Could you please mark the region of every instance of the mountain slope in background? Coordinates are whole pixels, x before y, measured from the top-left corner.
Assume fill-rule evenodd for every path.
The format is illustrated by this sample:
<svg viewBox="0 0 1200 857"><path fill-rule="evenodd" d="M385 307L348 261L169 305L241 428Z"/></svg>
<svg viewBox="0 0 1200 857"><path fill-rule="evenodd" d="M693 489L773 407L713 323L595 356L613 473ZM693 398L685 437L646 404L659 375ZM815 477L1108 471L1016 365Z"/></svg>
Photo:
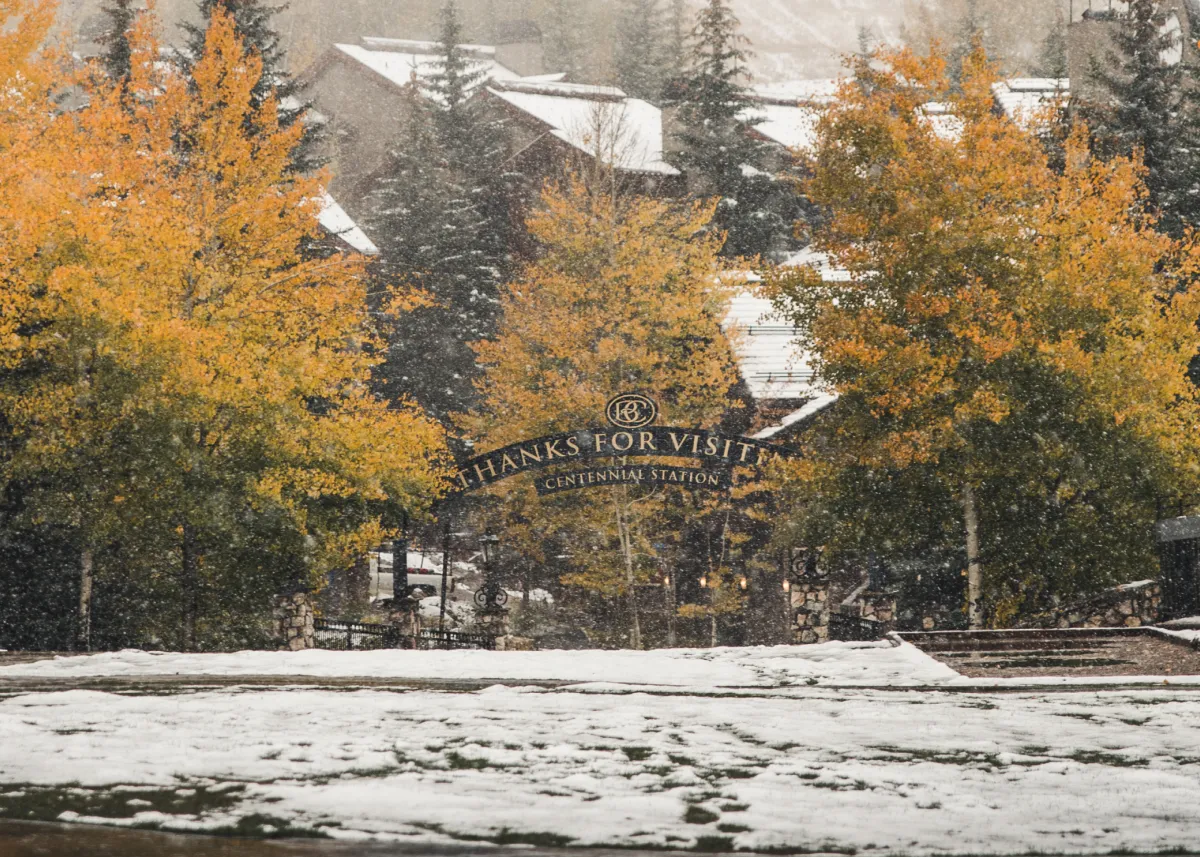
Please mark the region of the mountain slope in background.
<svg viewBox="0 0 1200 857"><path fill-rule="evenodd" d="M755 55L751 66L760 82L837 76L842 67L842 57L858 49L860 30L866 30L873 43L899 44L905 41L924 47L932 37L950 43L960 34L968 0L733 0ZM277 17L294 72L302 70L335 41L356 42L363 35L426 39L435 37L437 11L443 0L295 0ZM979 13L986 22L991 48L1005 59L1006 71L1028 72L1060 0L975 0ZM459 0L471 41L487 42L496 23L517 16L547 21L549 0ZM594 0L585 5L583 28L592 47L589 64L594 82L608 82L617 0ZM59 13L62 30L83 44L89 42L101 27L100 0L62 0ZM164 42L178 39L179 22L194 17L195 0L158 0L157 12L163 22ZM689 0L698 9L703 0Z"/></svg>

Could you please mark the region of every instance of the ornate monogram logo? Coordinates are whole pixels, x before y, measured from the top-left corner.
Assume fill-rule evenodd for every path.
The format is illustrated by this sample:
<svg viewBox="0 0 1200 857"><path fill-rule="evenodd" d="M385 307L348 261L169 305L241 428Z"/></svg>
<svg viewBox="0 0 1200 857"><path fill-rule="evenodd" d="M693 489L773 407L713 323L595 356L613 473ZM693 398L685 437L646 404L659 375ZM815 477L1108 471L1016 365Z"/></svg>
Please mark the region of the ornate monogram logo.
<svg viewBox="0 0 1200 857"><path fill-rule="evenodd" d="M647 397L639 394L625 394L615 398L608 403L606 410L606 415L610 424L616 427L624 429L638 429L651 424L658 418L658 408L655 402Z"/></svg>

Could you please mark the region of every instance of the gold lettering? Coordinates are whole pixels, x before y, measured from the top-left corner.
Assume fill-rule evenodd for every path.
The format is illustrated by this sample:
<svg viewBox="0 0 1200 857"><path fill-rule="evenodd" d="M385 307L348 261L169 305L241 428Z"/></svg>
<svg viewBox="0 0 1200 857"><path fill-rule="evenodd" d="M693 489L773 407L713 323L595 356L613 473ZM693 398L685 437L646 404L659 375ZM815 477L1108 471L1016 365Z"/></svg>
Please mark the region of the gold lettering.
<svg viewBox="0 0 1200 857"><path fill-rule="evenodd" d="M471 487L468 481L468 471L462 470L457 473L457 478L462 485L463 489L468 489Z"/></svg>
<svg viewBox="0 0 1200 857"><path fill-rule="evenodd" d="M503 474L510 470L516 471L518 468L516 464L508 454L502 454L502 462L501 473Z"/></svg>
<svg viewBox="0 0 1200 857"><path fill-rule="evenodd" d="M595 452L598 454L603 453L607 440L607 435L601 432L597 432L594 434L595 442Z"/></svg>
<svg viewBox="0 0 1200 857"><path fill-rule="evenodd" d="M566 440L566 444L571 456L578 456L580 453L580 448L576 439L573 435Z"/></svg>
<svg viewBox="0 0 1200 857"><path fill-rule="evenodd" d="M709 436L706 440L705 455L710 456L715 456L717 453L717 445L719 441L718 438Z"/></svg>
<svg viewBox="0 0 1200 857"><path fill-rule="evenodd" d="M532 461L536 463L541 463L542 457L540 450L535 449L531 452L523 447L520 450L521 461L522 467Z"/></svg>
<svg viewBox="0 0 1200 857"><path fill-rule="evenodd" d="M688 436L683 434L682 438L678 438L674 432L670 432L669 437L674 448L674 451L678 452L686 441Z"/></svg>
<svg viewBox="0 0 1200 857"><path fill-rule="evenodd" d="M491 477L495 479L497 475L494 463L489 459L484 462L484 463ZM474 465L475 471L480 482L484 482L487 481L487 477L485 477L484 473L479 464Z"/></svg>
<svg viewBox="0 0 1200 857"><path fill-rule="evenodd" d="M556 458L568 458L558 448L559 441L549 441L544 444L546 453L547 461L551 461Z"/></svg>
<svg viewBox="0 0 1200 857"><path fill-rule="evenodd" d="M700 435L692 435L692 451L693 455L699 455L699 449Z"/></svg>
<svg viewBox="0 0 1200 857"><path fill-rule="evenodd" d="M644 452L648 449L657 453L657 447L655 442L653 433L648 431L643 431L639 433L639 450Z"/></svg>
<svg viewBox="0 0 1200 857"><path fill-rule="evenodd" d="M726 439L724 443L723 451L721 457L728 459L729 457L730 448L733 442L732 440Z"/></svg>
<svg viewBox="0 0 1200 857"><path fill-rule="evenodd" d="M614 450L618 452L627 452L632 448L634 441L633 435L628 432L617 432L612 439L612 445Z"/></svg>
<svg viewBox="0 0 1200 857"><path fill-rule="evenodd" d="M740 462L746 462L746 457L749 451L755 448L751 445L743 442L739 442L738 445L742 450L740 458Z"/></svg>

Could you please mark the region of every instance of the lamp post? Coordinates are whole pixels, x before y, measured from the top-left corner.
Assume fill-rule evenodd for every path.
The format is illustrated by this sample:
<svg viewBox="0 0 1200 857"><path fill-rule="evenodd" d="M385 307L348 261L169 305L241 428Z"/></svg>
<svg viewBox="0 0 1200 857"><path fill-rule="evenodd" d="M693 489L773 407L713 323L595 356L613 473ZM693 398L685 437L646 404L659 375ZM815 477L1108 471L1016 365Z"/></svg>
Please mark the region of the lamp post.
<svg viewBox="0 0 1200 857"><path fill-rule="evenodd" d="M480 538L480 542L484 561L484 581L482 587L475 593L475 603L482 609L489 612L494 612L503 607L507 600L507 594L495 578L494 569L494 564L499 555L499 538L490 532Z"/></svg>

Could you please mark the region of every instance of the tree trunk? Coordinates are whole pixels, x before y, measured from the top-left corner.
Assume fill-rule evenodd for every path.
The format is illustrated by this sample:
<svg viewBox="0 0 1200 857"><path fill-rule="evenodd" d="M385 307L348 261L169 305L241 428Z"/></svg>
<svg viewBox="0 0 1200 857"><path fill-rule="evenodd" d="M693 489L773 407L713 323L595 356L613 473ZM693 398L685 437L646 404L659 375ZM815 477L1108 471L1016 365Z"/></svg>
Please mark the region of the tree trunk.
<svg viewBox="0 0 1200 857"><path fill-rule="evenodd" d="M974 489L969 483L964 483L962 497L966 535L967 561L968 559L967 576L968 623L971 630L983 629L982 602L982 570L980 562L978 512Z"/></svg>
<svg viewBox="0 0 1200 857"><path fill-rule="evenodd" d="M637 597L632 540L629 525L625 514L627 509L625 502L628 489L623 485L617 503L617 520L621 549L625 566L629 616L630 622L630 647L639 651L642 647L640 620L637 605Z"/></svg>
<svg viewBox="0 0 1200 857"><path fill-rule="evenodd" d="M677 598L676 594L677 578L676 574L671 574L669 586L665 587L667 622L667 644L668 648L674 648L677 644L676 619L676 610Z"/></svg>
<svg viewBox="0 0 1200 857"><path fill-rule="evenodd" d="M710 611L710 647L713 648L717 647L718 640L717 631L717 619L715 611ZM715 592L713 597L715 598Z"/></svg>
<svg viewBox="0 0 1200 857"><path fill-rule="evenodd" d="M80 589L76 641L77 651L91 651L91 646L92 595L94 578L94 561L93 552L88 548L81 550L80 559Z"/></svg>
<svg viewBox="0 0 1200 857"><path fill-rule="evenodd" d="M199 592L199 560L195 527L189 523L184 523L181 550L182 557L181 566L181 584L183 611L182 648L186 651L194 651L196 646Z"/></svg>

